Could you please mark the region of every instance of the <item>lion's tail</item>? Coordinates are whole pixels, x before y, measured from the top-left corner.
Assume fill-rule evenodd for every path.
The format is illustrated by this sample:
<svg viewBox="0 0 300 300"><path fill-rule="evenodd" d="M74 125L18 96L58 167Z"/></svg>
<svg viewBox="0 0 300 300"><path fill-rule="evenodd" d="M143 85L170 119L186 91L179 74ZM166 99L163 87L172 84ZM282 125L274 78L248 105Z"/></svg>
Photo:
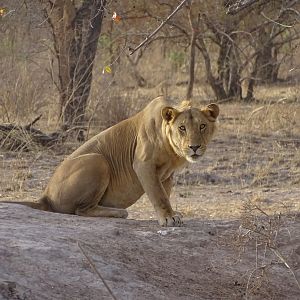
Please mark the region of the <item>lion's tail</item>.
<svg viewBox="0 0 300 300"><path fill-rule="evenodd" d="M40 198L38 202L34 202L24 201L20 202L14 201L1 201L0 203L11 203L15 204L24 205L32 208L35 209L46 211L53 211L48 200L48 197L44 196L41 198Z"/></svg>

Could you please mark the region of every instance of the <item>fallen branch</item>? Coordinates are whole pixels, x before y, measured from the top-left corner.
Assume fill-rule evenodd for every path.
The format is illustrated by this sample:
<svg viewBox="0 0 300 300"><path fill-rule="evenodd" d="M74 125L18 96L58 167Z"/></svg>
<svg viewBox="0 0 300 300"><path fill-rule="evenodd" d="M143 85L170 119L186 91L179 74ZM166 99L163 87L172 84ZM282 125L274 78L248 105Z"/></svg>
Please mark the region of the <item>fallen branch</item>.
<svg viewBox="0 0 300 300"><path fill-rule="evenodd" d="M159 32L160 29L175 15L188 0L183 0L178 6L166 19L166 20L161 23L161 25L156 28L150 35L146 37L146 39L142 42L135 48L133 49L129 48L130 52L130 56L131 55L144 45L149 42L152 37Z"/></svg>
<svg viewBox="0 0 300 300"><path fill-rule="evenodd" d="M88 261L90 265L94 271L98 276L101 280L108 291L113 299L116 300L118 300L117 299L108 285L104 279L101 274L97 269L91 259L88 257L83 248L80 244L78 240L77 242L77 245L81 252Z"/></svg>
<svg viewBox="0 0 300 300"><path fill-rule="evenodd" d="M32 121L32 122L25 126L25 127L29 129L38 121L39 121L42 116L42 114L41 114L36 118Z"/></svg>
<svg viewBox="0 0 300 300"><path fill-rule="evenodd" d="M291 273L299 289L300 289L300 283L297 277L296 276L295 272L293 270L289 265L286 260L282 255L276 248L270 247L270 249L280 260L289 270Z"/></svg>
<svg viewBox="0 0 300 300"><path fill-rule="evenodd" d="M27 151L31 150L35 146L45 146L49 147L64 139L65 134L61 132L54 132L50 134L46 134L40 130L32 127L33 125L41 119L42 115L40 115L27 125L23 126L18 125L14 124L4 124L0 125L0 147L10 151L18 151L20 150Z"/></svg>

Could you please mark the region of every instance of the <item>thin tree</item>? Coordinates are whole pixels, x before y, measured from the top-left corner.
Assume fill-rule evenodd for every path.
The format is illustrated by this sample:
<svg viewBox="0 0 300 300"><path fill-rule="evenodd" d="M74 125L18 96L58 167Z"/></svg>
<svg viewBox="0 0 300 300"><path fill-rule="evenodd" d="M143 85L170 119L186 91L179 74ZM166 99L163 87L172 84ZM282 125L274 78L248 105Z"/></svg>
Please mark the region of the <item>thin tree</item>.
<svg viewBox="0 0 300 300"><path fill-rule="evenodd" d="M193 97L193 90L195 78L195 64L196 44L198 32L199 20L200 16L198 13L197 16L193 16L193 14L192 1L191 4L189 8L189 20L191 31L190 46L189 67L189 78L188 82L186 95L186 99L189 100Z"/></svg>

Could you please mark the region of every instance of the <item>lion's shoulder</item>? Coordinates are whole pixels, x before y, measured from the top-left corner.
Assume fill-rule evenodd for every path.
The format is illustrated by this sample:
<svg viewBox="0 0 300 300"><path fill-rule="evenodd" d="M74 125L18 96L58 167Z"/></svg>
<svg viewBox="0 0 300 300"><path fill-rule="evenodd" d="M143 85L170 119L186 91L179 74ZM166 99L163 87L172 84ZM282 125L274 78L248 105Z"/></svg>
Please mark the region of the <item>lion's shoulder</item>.
<svg viewBox="0 0 300 300"><path fill-rule="evenodd" d="M151 101L142 111L143 112L142 116L144 119L145 120L151 120L156 116L161 116L161 112L162 108L169 105L168 101L163 96L159 96Z"/></svg>

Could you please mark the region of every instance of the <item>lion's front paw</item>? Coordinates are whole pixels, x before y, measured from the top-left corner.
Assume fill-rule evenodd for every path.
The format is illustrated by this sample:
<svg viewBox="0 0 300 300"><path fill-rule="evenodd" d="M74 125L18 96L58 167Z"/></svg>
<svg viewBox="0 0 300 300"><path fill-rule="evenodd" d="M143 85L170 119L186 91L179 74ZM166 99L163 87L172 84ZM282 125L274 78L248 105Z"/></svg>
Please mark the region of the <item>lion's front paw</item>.
<svg viewBox="0 0 300 300"><path fill-rule="evenodd" d="M178 216L182 219L183 218L183 214L182 213L178 211L174 211L174 214Z"/></svg>
<svg viewBox="0 0 300 300"><path fill-rule="evenodd" d="M158 221L161 226L168 227L179 227L183 225L183 222L181 218L182 218L182 214L178 212L174 212L172 215L160 216L158 219Z"/></svg>

